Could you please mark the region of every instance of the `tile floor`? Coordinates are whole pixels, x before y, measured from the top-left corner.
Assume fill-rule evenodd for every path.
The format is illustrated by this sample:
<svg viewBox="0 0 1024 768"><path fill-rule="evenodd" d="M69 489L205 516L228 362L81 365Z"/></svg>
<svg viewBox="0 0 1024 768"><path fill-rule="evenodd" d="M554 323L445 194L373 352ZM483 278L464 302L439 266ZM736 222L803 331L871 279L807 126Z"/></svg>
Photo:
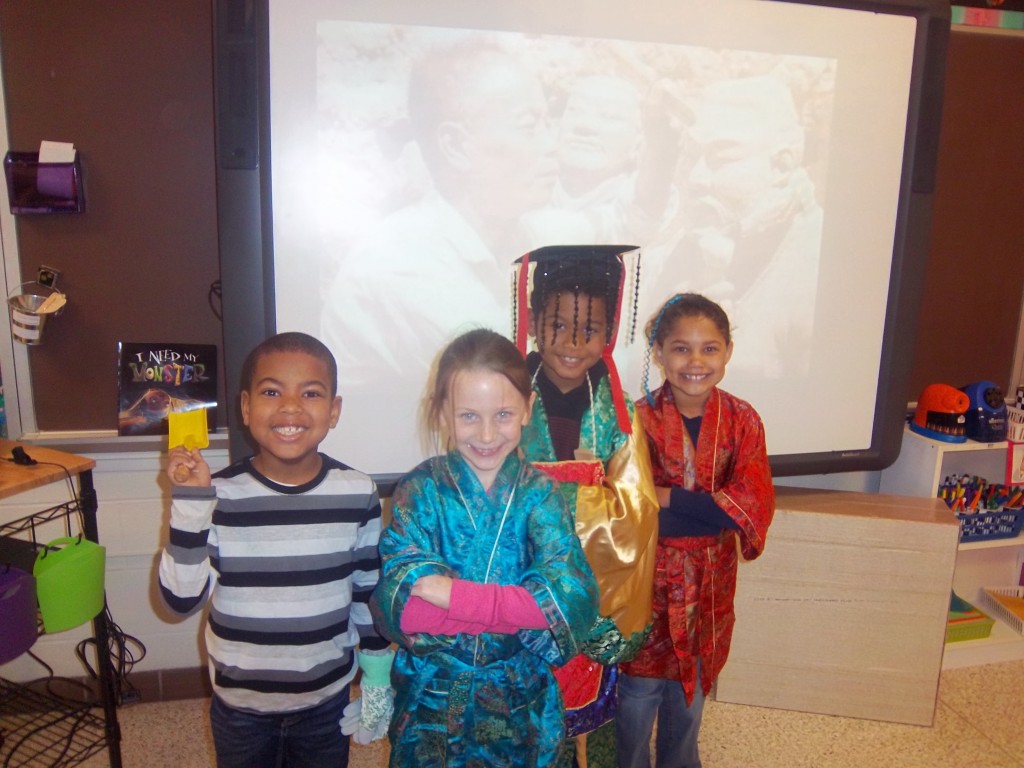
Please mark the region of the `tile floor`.
<svg viewBox="0 0 1024 768"><path fill-rule="evenodd" d="M701 736L701 754L706 768L1024 768L1024 661L944 671L942 675L934 726L929 728L776 710L708 701ZM120 709L119 716L123 734L122 756L125 768L202 768L213 765L205 699L158 703L142 703ZM386 765L387 750L383 742L365 748L353 744L351 768L380 768ZM86 768L105 768L110 764L103 754L85 762Z"/></svg>

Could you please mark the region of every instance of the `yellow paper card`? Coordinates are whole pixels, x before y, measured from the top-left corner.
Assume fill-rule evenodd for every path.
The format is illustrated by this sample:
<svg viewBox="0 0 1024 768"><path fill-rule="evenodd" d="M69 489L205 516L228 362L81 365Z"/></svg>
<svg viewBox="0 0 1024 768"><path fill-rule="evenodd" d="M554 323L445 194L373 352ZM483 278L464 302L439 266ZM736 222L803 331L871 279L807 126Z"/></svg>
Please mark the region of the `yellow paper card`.
<svg viewBox="0 0 1024 768"><path fill-rule="evenodd" d="M209 444L207 413L205 407L193 410L180 412L172 411L168 413L168 449L183 445L188 450L206 448Z"/></svg>

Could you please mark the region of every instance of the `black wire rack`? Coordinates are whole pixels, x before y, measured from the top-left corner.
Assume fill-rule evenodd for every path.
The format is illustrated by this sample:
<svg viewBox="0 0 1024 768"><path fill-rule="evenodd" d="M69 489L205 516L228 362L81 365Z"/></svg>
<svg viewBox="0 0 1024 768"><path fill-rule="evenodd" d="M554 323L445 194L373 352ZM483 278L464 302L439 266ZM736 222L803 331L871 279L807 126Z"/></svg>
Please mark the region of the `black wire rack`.
<svg viewBox="0 0 1024 768"><path fill-rule="evenodd" d="M25 684L14 683L0 678L0 764L3 768L38 767L61 768L78 764L107 748L113 768L121 767L120 736L109 661L101 657L97 665L100 670L97 689L63 678L51 677ZM0 525L0 557L6 563L31 572L35 555L54 537L82 534L96 541L96 503L90 471L79 475L82 493L76 499ZM98 648L107 648L109 633L106 614L102 612L92 621Z"/></svg>
<svg viewBox="0 0 1024 768"><path fill-rule="evenodd" d="M0 764L5 768L48 766L58 767L75 765L106 748L107 736L102 711L98 714L94 704L74 701L49 691L40 692L29 686L16 684L0 679Z"/></svg>

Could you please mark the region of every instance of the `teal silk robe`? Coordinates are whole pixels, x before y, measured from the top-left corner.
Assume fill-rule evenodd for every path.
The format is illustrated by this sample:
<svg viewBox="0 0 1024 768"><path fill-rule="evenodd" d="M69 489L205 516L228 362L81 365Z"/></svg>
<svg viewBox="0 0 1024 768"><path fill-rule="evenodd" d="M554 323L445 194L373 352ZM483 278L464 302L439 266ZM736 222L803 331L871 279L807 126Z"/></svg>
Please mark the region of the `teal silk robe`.
<svg viewBox="0 0 1024 768"><path fill-rule="evenodd" d="M379 629L400 646L392 669L392 683L396 691L395 714L390 730L392 766L555 766L565 733L561 701L551 669L576 655L597 614L598 589L574 531L564 500L548 477L513 454L506 459L489 492L485 492L475 474L456 451L423 462L400 481L393 496L392 522L380 538L381 578L371 603ZM484 583L524 586L534 597L550 625L545 630L521 630L515 634L404 635L399 624L415 581L433 573Z"/></svg>

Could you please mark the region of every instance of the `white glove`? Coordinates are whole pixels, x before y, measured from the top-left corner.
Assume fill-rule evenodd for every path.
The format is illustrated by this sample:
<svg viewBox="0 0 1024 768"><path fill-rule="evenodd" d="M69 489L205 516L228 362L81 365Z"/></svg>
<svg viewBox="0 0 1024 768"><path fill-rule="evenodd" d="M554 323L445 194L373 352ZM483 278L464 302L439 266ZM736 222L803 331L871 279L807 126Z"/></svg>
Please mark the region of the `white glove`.
<svg viewBox="0 0 1024 768"><path fill-rule="evenodd" d="M364 683L361 689L363 702L362 706L361 729L365 729L374 734L370 739L371 741L381 738L386 734L391 721L394 710L394 691L389 685L381 686L371 686Z"/></svg>
<svg viewBox="0 0 1024 768"><path fill-rule="evenodd" d="M358 697L343 709L343 716L339 722L343 735L349 735L358 744L365 745L384 737L388 730L393 712L394 691L390 685L390 671L395 654L393 649L389 648L376 651L357 651L356 657L358 665L362 672L361 683L362 701Z"/></svg>
<svg viewBox="0 0 1024 768"><path fill-rule="evenodd" d="M343 734L351 737L357 744L366 745L384 737L387 733L393 710L393 693L390 688L375 687L362 690L367 699L366 717L364 717L363 703L361 698L356 698L344 708L342 717L339 723ZM382 716L371 715L369 710L379 708L380 703L370 704L371 698L381 699L379 694L367 694L375 689L385 694L384 702L386 702L384 709L380 710Z"/></svg>

